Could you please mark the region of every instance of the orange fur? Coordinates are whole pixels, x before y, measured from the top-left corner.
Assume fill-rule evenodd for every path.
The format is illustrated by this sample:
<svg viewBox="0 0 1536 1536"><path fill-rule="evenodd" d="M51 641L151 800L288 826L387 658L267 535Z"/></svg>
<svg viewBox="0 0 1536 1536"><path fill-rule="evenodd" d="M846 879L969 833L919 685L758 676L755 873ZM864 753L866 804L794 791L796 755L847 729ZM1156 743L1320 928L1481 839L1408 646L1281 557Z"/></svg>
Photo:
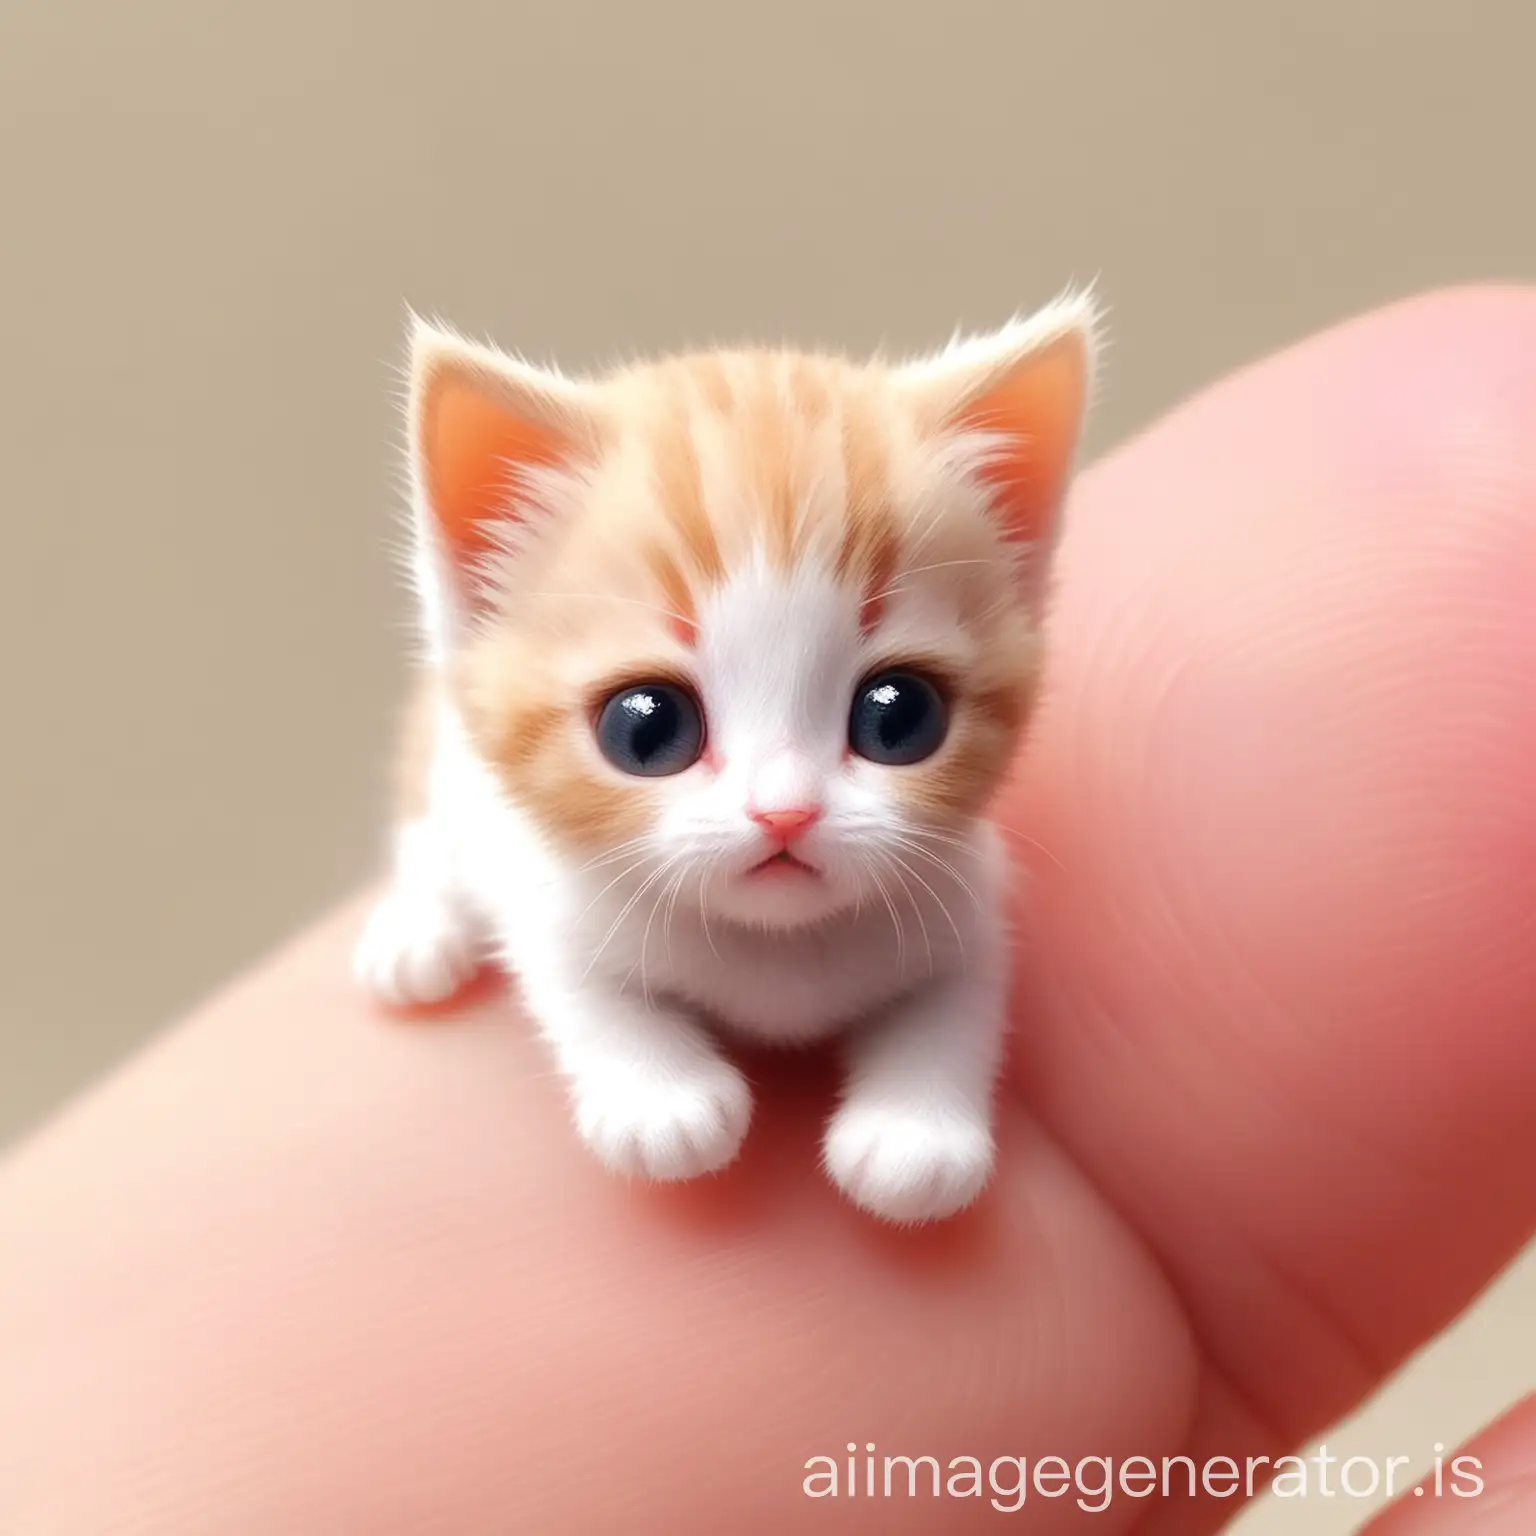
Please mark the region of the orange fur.
<svg viewBox="0 0 1536 1536"><path fill-rule="evenodd" d="M862 593L861 625L867 633L877 627L900 553L898 531L891 516L890 464L880 411L865 391L852 391L845 402L840 421L841 448L845 478L844 525L837 560L837 573L845 580L858 585Z"/></svg>
<svg viewBox="0 0 1536 1536"><path fill-rule="evenodd" d="M664 509L682 546L682 556L700 581L713 583L721 579L724 569L718 540L705 503L700 463L689 417L685 375L665 396L665 410L654 430L651 457L658 504ZM686 600L686 592L678 592L679 600Z"/></svg>

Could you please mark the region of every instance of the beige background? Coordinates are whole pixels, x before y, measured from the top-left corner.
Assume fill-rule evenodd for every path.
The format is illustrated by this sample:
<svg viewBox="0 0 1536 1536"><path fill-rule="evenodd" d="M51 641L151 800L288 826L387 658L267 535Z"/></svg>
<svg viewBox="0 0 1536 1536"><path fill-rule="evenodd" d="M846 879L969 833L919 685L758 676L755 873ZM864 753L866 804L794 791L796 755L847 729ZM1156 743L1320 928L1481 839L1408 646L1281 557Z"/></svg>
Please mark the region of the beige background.
<svg viewBox="0 0 1536 1536"><path fill-rule="evenodd" d="M1529 196L1536 10L1528 1L1287 0L1287 4L966 0L580 3L364 0L7 0L0 8L0 676L5 746L0 765L0 1140L358 879L375 849L382 751L404 616L385 553L395 465L391 374L406 300L526 351L582 365L616 351L743 336L902 346L933 342L1096 275L1113 306L1114 346L1096 441L1102 448L1220 371L1343 315L1424 286L1479 277L1536 278L1536 201ZM1530 1264L1334 1448L1427 1457L1536 1380L1536 1262ZM1344 1531L1361 1505L1256 1510L1252 1530Z"/></svg>

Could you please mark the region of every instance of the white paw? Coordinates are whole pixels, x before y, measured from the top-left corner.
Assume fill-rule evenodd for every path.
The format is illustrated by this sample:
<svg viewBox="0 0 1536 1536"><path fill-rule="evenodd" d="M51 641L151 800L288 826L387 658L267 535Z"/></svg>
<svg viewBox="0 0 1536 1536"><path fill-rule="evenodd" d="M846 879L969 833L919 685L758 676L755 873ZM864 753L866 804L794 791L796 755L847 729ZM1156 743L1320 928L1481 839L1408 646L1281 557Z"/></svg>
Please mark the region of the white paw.
<svg viewBox="0 0 1536 1536"><path fill-rule="evenodd" d="M685 1180L722 1168L734 1159L744 1138L752 1110L750 1090L742 1074L729 1063L716 1057L679 1068L612 1066L579 1081L574 1089L577 1123L583 1139L603 1163L616 1172L659 1180Z"/></svg>
<svg viewBox="0 0 1536 1536"><path fill-rule="evenodd" d="M437 1003L454 995L479 969L481 958L475 926L465 913L440 895L397 888L384 897L371 915L353 954L353 972L360 983L381 1000L396 1006Z"/></svg>
<svg viewBox="0 0 1536 1536"><path fill-rule="evenodd" d="M955 1110L917 1109L902 1105L864 1104L854 1101L844 1105L834 1117L825 1141L824 1162L832 1178L857 1205L877 1216L896 1222L920 1222L950 1216L974 1202L992 1173L994 1149L988 1122Z"/></svg>

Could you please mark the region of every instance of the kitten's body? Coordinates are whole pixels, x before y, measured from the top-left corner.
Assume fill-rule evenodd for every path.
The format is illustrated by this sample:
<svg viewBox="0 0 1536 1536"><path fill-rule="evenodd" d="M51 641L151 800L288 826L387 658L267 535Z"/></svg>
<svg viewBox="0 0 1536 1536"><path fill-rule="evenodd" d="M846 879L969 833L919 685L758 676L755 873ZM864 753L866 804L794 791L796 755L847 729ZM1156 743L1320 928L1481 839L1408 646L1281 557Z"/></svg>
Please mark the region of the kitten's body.
<svg viewBox="0 0 1536 1536"><path fill-rule="evenodd" d="M431 331L418 335L415 384L416 572L428 645L428 688L418 727L425 780L397 835L394 884L359 947L359 971L378 992L402 1002L447 996L488 952L507 965L570 1083L580 1132L610 1167L660 1178L690 1177L730 1161L747 1127L750 1092L716 1035L791 1044L847 1032L850 1084L824 1149L830 1173L863 1206L896 1220L940 1216L971 1201L991 1169L991 1095L1001 1049L1006 992L1005 858L982 814L1035 696L1043 568L1081 401L1069 402L1067 442L1040 436L1028 476L990 477L998 443L1021 429L997 401L1066 356L1069 394L1086 387L1088 307L1071 301L989 351L951 352L925 375L791 354L713 355L635 370L599 385L573 385ZM708 735L698 756L665 777L623 777L593 744L603 698L642 678L675 679L698 699ZM899 767L849 751L849 707L871 678L907 677L896 665L941 678L947 735L927 758Z"/></svg>

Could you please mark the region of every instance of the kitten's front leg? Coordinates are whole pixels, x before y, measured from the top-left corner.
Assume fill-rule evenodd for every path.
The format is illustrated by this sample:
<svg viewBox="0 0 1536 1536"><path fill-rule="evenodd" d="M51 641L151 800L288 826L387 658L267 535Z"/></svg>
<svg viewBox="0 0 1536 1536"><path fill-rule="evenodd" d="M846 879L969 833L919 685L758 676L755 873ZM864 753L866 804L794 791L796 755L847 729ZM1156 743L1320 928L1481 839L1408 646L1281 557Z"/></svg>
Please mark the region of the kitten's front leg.
<svg viewBox="0 0 1536 1536"><path fill-rule="evenodd" d="M522 975L523 995L569 1084L577 1125L582 1138L603 1163L616 1172L662 1180L684 1180L723 1168L737 1156L753 1107L746 1079L700 1026L675 1008L644 1003L605 979L572 980L544 974Z"/></svg>
<svg viewBox="0 0 1536 1536"><path fill-rule="evenodd" d="M372 912L354 951L353 964L357 979L380 999L397 1006L438 1003L452 996L475 974L484 956L484 929L456 876L451 842L441 825L430 816L404 824L397 830L389 888Z"/></svg>
<svg viewBox="0 0 1536 1536"><path fill-rule="evenodd" d="M849 1076L842 1103L829 1126L824 1148L825 1165L834 1180L855 1203L879 1217L898 1222L919 1222L951 1215L973 1202L989 1179L994 1160L993 1099L1005 1024L1005 986L999 981L958 976L929 982L851 1043Z"/></svg>

